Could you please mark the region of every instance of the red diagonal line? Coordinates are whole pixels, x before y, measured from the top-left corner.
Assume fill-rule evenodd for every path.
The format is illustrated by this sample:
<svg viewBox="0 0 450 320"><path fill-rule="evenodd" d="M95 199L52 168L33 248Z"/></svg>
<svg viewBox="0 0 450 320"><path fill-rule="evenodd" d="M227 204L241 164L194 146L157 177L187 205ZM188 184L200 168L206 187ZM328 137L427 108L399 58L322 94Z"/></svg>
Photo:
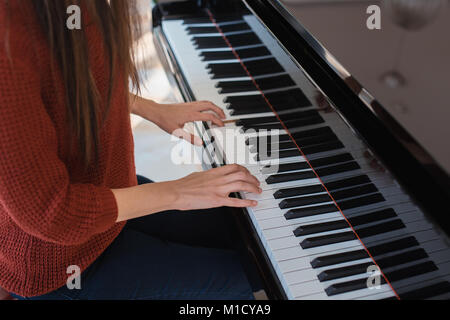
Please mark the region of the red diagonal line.
<svg viewBox="0 0 450 320"><path fill-rule="evenodd" d="M211 21L219 32L224 40L231 50L236 58L239 62L257 89L261 94L265 101L282 125L285 130L300 152L326 191L353 232L373 262L378 268L386 282L388 284L398 300L401 300L398 294L395 290L365 245L355 230L352 225L343 213L339 206L329 191L326 187L322 180L313 167L308 159L305 155L280 117L264 93L261 89L256 81L247 68L238 54L233 47L220 27L217 23L214 17L209 9L206 9L208 14Z"/></svg>

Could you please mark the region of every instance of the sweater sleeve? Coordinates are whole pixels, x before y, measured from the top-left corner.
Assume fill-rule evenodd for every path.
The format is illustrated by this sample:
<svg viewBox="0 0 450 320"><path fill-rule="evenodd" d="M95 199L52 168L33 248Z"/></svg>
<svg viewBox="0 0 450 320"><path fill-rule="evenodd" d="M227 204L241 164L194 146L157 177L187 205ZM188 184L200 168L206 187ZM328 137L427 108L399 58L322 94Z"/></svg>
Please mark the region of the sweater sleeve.
<svg viewBox="0 0 450 320"><path fill-rule="evenodd" d="M0 53L0 204L16 224L25 232L45 241L66 245L74 245L84 243L93 236L106 231L114 225L117 219L118 210L114 195L110 189L89 184L71 184L66 166L58 156L58 145L56 131L42 100L38 74L34 69L31 61L27 62L22 59L9 59Z"/></svg>

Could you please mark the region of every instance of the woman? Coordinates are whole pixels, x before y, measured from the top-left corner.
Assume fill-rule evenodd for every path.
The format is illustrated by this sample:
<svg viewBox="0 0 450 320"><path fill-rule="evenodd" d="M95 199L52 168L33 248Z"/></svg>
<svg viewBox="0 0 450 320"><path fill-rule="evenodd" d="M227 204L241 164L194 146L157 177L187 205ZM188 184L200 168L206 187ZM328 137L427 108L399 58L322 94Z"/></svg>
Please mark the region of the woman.
<svg viewBox="0 0 450 320"><path fill-rule="evenodd" d="M224 206L237 207L256 206L256 201L229 198L230 192L243 191L260 193L259 182L243 167L232 165L194 174L179 180L160 183L138 183L135 172L132 137L129 119L130 111L154 122L168 132L179 131L186 122L201 120L222 125L223 111L212 103L202 102L163 106L128 94L128 80L138 83L131 50L136 23L131 22L132 8L130 0L0 0L0 286L20 298L49 299L252 299L252 291L236 252L230 249L231 237L226 228L229 219L223 211L199 211ZM81 30L66 29L67 7L74 4L80 5L83 23ZM80 278L74 277L74 287L65 285L78 267L82 273ZM81 288L75 284L81 279ZM182 132L184 138L192 138Z"/></svg>

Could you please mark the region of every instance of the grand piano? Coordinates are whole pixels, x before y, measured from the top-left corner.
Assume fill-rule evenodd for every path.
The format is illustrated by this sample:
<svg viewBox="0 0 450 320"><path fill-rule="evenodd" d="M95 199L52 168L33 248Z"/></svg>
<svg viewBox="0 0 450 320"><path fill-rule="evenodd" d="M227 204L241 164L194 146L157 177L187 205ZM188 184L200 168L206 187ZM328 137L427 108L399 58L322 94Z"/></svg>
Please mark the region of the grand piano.
<svg viewBox="0 0 450 320"><path fill-rule="evenodd" d="M205 122L195 123L196 133L204 140L205 168L234 163L243 164L261 181L262 195L239 193L234 196L258 200L259 206L236 213L239 229L264 283L264 289L270 299L358 299L450 299L450 208L449 158L435 150L448 150L449 129L443 125L433 146L428 146L420 131L436 132L437 121L422 118L423 130L410 129L382 93L379 98L365 85L364 74L353 75L346 66L353 61L344 56L348 64L341 63L333 54L333 46L345 44L348 50L358 52L364 45L341 34L341 41L327 35L327 17L321 19L320 10L309 14L290 0L285 3L275 0L238 0L159 2L153 9L153 32L155 45L173 88L183 101L209 100L226 110L227 119L225 128L216 128ZM379 79L394 90L406 81L395 70L386 73ZM433 117L448 120L448 113L423 92L434 106ZM361 11L361 28L365 28L366 11ZM376 53L366 63L376 62ZM329 10L339 8L337 0Z"/></svg>

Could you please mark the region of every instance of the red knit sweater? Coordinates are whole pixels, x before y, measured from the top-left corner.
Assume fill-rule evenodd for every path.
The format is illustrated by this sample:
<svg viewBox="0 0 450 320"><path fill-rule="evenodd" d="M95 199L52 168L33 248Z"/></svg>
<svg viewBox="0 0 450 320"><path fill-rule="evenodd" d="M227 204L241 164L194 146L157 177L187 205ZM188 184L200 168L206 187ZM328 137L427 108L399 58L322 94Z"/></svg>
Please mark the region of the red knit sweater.
<svg viewBox="0 0 450 320"><path fill-rule="evenodd" d="M127 91L121 88L114 88L109 115L100 133L99 161L83 174L76 149L70 149L68 126L66 120L64 86L58 66L51 58L46 39L28 2L9 1L11 7L7 18L4 1L0 1L0 287L22 296L35 296L47 293L65 285L68 277L67 268L71 265L78 265L83 271L102 253L121 231L125 223L116 224L117 206L111 189L127 187L136 185L132 136L127 103ZM98 29L93 25L85 26L88 37L91 66L102 101L106 100L108 81L108 70ZM5 36L10 38L8 50L5 44ZM51 76L52 64L57 71L54 77Z"/></svg>

